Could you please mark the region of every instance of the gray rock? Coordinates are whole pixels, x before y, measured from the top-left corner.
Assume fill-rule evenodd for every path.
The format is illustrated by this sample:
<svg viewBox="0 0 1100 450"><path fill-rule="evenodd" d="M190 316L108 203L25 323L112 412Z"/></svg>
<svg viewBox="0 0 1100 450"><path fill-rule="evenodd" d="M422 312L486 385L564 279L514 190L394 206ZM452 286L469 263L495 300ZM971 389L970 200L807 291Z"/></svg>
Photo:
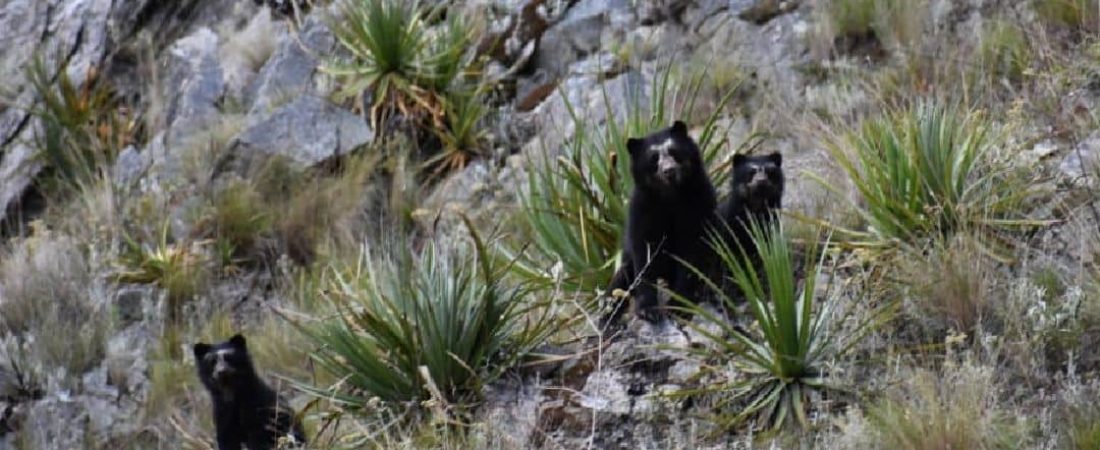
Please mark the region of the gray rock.
<svg viewBox="0 0 1100 450"><path fill-rule="evenodd" d="M1059 170L1075 184L1081 186L1094 186L1098 185L1097 177L1100 177L1100 131L1093 133L1077 144L1075 148L1071 149L1059 165Z"/></svg>
<svg viewBox="0 0 1100 450"><path fill-rule="evenodd" d="M218 120L219 112L217 106L223 95L225 87L224 78L218 56L218 36L208 28L202 27L191 34L175 43L169 50L169 74L165 92L174 93L170 98L166 115L168 127L166 150L170 152L186 144L196 133L208 129Z"/></svg>
<svg viewBox="0 0 1100 450"><path fill-rule="evenodd" d="M42 165L36 159L37 150L28 143L34 138L30 127L26 127L16 140L5 148L0 148L0 220L4 219L10 208L20 201L34 177L41 169Z"/></svg>
<svg viewBox="0 0 1100 450"><path fill-rule="evenodd" d="M541 37L535 60L536 67L543 69L556 76L564 75L568 65L577 59L597 51L601 46L601 37L613 11L629 10L632 6L628 0L583 0L566 12L562 19L550 27Z"/></svg>
<svg viewBox="0 0 1100 450"><path fill-rule="evenodd" d="M113 171L114 179L117 184L123 186L127 186L136 182L148 169L151 162L148 157L148 153L144 152L139 152L134 146L128 146L120 152L116 159Z"/></svg>
<svg viewBox="0 0 1100 450"><path fill-rule="evenodd" d="M311 14L299 33L289 32L283 33L276 50L260 70L250 89L250 97L254 99L249 114L251 118L263 117L272 112L273 108L288 98L293 98L306 93L323 94L320 89L316 89L314 79L322 62L320 58L330 55L334 52L336 45L335 38L322 18L322 14Z"/></svg>
<svg viewBox="0 0 1100 450"><path fill-rule="evenodd" d="M539 134L523 146L524 153L530 155L529 160L536 164L555 158L563 152L563 145L576 133L576 123L596 126L605 122L610 115L620 122L633 110L641 109L643 116L649 105L649 96L652 89L652 74L636 71L629 71L600 84L597 77L590 75L575 76L564 80L556 91L531 112L534 129L539 130ZM575 121L570 113L570 105L577 116Z"/></svg>
<svg viewBox="0 0 1100 450"><path fill-rule="evenodd" d="M144 316L144 305L152 300L154 292L151 286L145 285L128 285L120 288L116 294L115 299L115 305L116 315L121 325L127 324L142 320Z"/></svg>
<svg viewBox="0 0 1100 450"><path fill-rule="evenodd" d="M303 166L312 166L336 156L345 154L373 140L373 132L363 119L316 96L304 95L279 108L267 118L246 129L237 138L237 156L247 162L253 162L258 153L265 155L282 155Z"/></svg>
<svg viewBox="0 0 1100 450"><path fill-rule="evenodd" d="M33 404L27 411L27 415L22 426L22 439L33 444L30 448L84 448L84 432L73 430L83 430L90 419L91 412L85 409L84 405L67 396L52 396Z"/></svg>

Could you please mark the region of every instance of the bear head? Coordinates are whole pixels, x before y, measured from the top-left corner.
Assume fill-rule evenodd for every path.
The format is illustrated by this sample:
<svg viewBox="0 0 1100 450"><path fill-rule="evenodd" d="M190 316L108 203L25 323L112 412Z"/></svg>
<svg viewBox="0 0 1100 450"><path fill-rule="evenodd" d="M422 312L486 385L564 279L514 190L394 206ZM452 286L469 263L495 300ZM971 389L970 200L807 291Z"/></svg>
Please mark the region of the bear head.
<svg viewBox="0 0 1100 450"><path fill-rule="evenodd" d="M703 164L700 151L689 135L686 124L677 120L671 127L640 138L631 138L627 140L626 145L631 158L631 170L636 187L668 196L674 195L681 186L703 173Z"/></svg>
<svg viewBox="0 0 1100 450"><path fill-rule="evenodd" d="M782 169L782 155L776 152L767 155L751 156L740 154L734 155L731 182L731 195L741 202L753 207L759 207L778 208L782 196L784 185L784 175Z"/></svg>
<svg viewBox="0 0 1100 450"><path fill-rule="evenodd" d="M251 381L255 375L245 338L241 334L236 334L226 341L216 344L197 343L192 347L200 379L204 385L213 391L225 395L230 395L242 383Z"/></svg>

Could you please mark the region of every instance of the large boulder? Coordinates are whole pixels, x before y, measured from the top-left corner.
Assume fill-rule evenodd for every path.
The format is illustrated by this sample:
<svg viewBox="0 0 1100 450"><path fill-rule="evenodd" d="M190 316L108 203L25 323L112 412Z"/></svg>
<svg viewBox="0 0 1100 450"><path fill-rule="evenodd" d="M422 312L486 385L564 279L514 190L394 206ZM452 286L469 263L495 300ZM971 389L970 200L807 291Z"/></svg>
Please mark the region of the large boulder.
<svg viewBox="0 0 1100 450"><path fill-rule="evenodd" d="M320 98L312 95L303 95L275 110L271 115L246 129L237 139L237 156L246 161L253 161L259 156L281 155L305 167L313 166L337 156L343 155L373 140L373 132L363 119Z"/></svg>
<svg viewBox="0 0 1100 450"><path fill-rule="evenodd" d="M318 74L324 57L328 57L336 51L336 42L324 19L329 11L319 11L309 16L299 32L290 31L283 33L274 52L260 70L249 89L249 99L253 101L249 112L250 122L265 117L276 107L286 99L309 93L320 95L325 93L319 86Z"/></svg>

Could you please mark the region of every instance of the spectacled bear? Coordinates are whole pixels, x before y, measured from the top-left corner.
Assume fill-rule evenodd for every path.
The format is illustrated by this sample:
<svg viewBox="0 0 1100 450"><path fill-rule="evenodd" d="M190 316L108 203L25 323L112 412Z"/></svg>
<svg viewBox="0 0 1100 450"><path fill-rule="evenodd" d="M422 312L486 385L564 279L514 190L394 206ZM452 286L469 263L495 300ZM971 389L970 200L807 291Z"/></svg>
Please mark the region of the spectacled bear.
<svg viewBox="0 0 1100 450"><path fill-rule="evenodd" d="M758 250L751 238L751 221L755 221L767 231L777 219L785 183L782 167L782 155L776 152L768 155L750 156L740 154L734 155L729 196L720 208L719 214L726 227L723 234L726 243L736 256L742 248L751 260L758 264Z"/></svg>
<svg viewBox="0 0 1100 450"><path fill-rule="evenodd" d="M305 436L300 423L296 420L294 412L273 390L264 383L255 371L244 336L236 334L227 341L216 344L197 343L193 347L199 378L210 394L213 402L218 450L240 450L243 444L248 450L267 450L276 448L280 437L291 435L295 443L305 443Z"/></svg>
<svg viewBox="0 0 1100 450"><path fill-rule="evenodd" d="M671 127L640 138L629 138L626 143L631 161L631 171L634 187L628 206L628 216L624 237L621 264L611 283L610 290L635 288L632 293L636 315L653 323L665 317L659 299L658 280L663 280L671 290L688 298L693 298L701 284L692 271L675 258L681 259L698 268L705 267L710 249L706 242L707 228L716 222L717 194L707 175L700 150L688 133L687 126L681 121L676 121ZM621 303L604 323L615 321L622 310Z"/></svg>

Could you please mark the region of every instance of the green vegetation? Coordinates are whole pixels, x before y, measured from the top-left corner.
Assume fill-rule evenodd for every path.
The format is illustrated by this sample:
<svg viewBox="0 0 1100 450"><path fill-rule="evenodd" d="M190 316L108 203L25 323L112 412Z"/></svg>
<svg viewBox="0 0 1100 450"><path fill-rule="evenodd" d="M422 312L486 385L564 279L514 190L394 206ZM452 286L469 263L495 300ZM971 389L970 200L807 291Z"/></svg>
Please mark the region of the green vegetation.
<svg viewBox="0 0 1100 450"><path fill-rule="evenodd" d="M238 261L257 260L262 248L262 242L272 226L272 217L261 201L260 195L251 184L241 180L234 180L216 194L210 219L213 235L217 237L216 243L225 257L220 258L223 267L236 265Z"/></svg>
<svg viewBox="0 0 1100 450"><path fill-rule="evenodd" d="M605 126L593 127L569 106L575 130L562 155L554 160L535 161L526 189L520 196L523 236L529 239L530 247L510 249L509 254L521 255L514 267L514 274L545 288L559 287L565 292L589 295L606 286L616 269L632 182L629 157L624 150L628 137L642 136L669 126L677 118L693 110L707 73L703 72L678 85L671 68L665 68L654 82L650 93L634 92L626 95L633 106L623 109L623 117L610 117ZM694 136L717 186L728 180L728 164L717 164L727 142L717 120L733 91L725 95L710 115L702 121L703 129ZM648 104L641 104L638 97L650 99ZM611 107L605 91L605 104ZM753 137L743 145L753 142Z"/></svg>
<svg viewBox="0 0 1100 450"><path fill-rule="evenodd" d="M875 323L869 320L843 333L839 333L833 318L845 316L835 314L836 300L827 291L823 299L816 300L818 282L825 266L825 253L819 253L817 242L813 242L802 263L806 276L800 283L796 278L797 261L780 225L767 230L754 222L751 226L751 235L759 250L759 269L745 250L719 240L714 245L720 259L724 277L730 277L743 294L755 325L747 330L717 313L692 303L686 303L686 308L703 319L688 325L707 339L712 346L691 349L692 353L705 362L704 371L712 373L720 381L686 393L707 392L720 394L719 408L736 412L720 414L719 423L724 428L734 427L751 418L759 417L773 429L779 429L792 418L803 427L809 427L807 412L812 391L827 389L825 368L828 363L844 356ZM717 279L707 283L728 311L738 310L736 302L723 288ZM710 364L716 350L719 355L717 364Z"/></svg>
<svg viewBox="0 0 1100 450"><path fill-rule="evenodd" d="M1036 12L1043 21L1049 24L1087 33L1094 33L1100 29L1100 3L1096 0L1034 0L1033 4Z"/></svg>
<svg viewBox="0 0 1100 450"><path fill-rule="evenodd" d="M978 113L929 102L922 102L912 107L891 111L884 118L867 121L843 141L831 143L830 151L861 196L861 205L855 205L867 224L868 231L841 230L861 241L858 245L890 247L900 244L923 246L929 239L964 231L976 233L984 238L983 243L1007 257L1007 250L996 245L1008 243L998 239L1003 232L1036 223L1026 220L1025 200L1034 194L1034 188L993 151L988 122Z"/></svg>
<svg viewBox="0 0 1100 450"><path fill-rule="evenodd" d="M981 74L985 76L984 80L1003 81L1014 83L1022 81L1032 59L1031 44L1020 25L1003 20L995 20L986 24L983 28L977 54L977 58Z"/></svg>
<svg viewBox="0 0 1100 450"><path fill-rule="evenodd" d="M341 18L332 22L337 41L354 56L351 61L334 62L325 69L343 82L339 97L360 101L364 92L369 91L371 100L368 111L375 130L389 131L389 119L399 116L417 128L406 132L427 131L443 142L441 153L429 158L429 166L434 168L436 173L462 167L472 158L480 154L480 122L485 113L477 65L465 52L474 42L473 30L461 13L444 5L429 8L418 1L386 0L344 0L341 4ZM429 30L430 25L442 21L441 30Z"/></svg>
<svg viewBox="0 0 1100 450"><path fill-rule="evenodd" d="M503 276L505 269L488 253L475 233L473 243L461 246L452 252L430 243L414 255L400 248L382 255L363 249L360 260L349 267L330 267L321 293L339 312L337 317L303 330L319 347L314 360L340 382L331 388L306 387L309 391L357 411L369 408L374 397L393 407L410 401L434 399L439 407L466 401L479 395L481 387L496 379L554 332L556 323L537 313L537 305L527 301L527 288L509 284Z"/></svg>
<svg viewBox="0 0 1100 450"><path fill-rule="evenodd" d="M1091 349L1100 335L1100 235L1094 193L1098 167L1085 167L1086 176L1068 176L1075 157L1093 159L1097 114L1091 109L1100 71L1096 0L1034 0L1002 10L1006 2L985 2L980 9L927 0L824 0L811 2L763 27L777 35L745 36L725 9L695 24L673 24L674 16L626 32L620 41L603 42L540 88L562 87L562 97L518 114L508 108L529 70L546 62L517 59L512 44L537 40L564 6L549 2L515 10L463 3L340 0L328 25L349 57L323 69L336 80L336 98L371 120L380 142L308 169L283 159L236 160L234 139L250 121L248 98L232 98L279 43L282 23L260 20L243 31L235 19L216 26L226 94L216 124L162 153L156 145L140 155L153 163L133 186L116 184L111 165L119 152L177 112L175 92L117 84L118 91L92 68L83 84L37 60L27 71L32 85L15 84L4 95L40 98L23 130L40 129L33 143L45 168L34 189L48 195L44 215L0 239L0 426L32 429L44 406L66 388L78 402L104 392L92 391L106 371L106 383L118 389L118 412L141 402L134 436L102 436L95 419L84 425L85 446L111 448L210 448L215 444L209 399L196 376L189 345L222 340L238 331L247 335L258 368L304 415L314 448L566 448L628 445L635 434L660 448L968 449L1100 447L1098 361ZM692 321L652 324L628 318L613 334L588 329L591 305L616 270L632 181L625 141L669 126L676 118L692 124L713 181L721 192L729 186L726 158L772 143L783 155L789 191L778 229L755 230L761 260L751 265L740 248L720 247L721 279L711 280L720 305L684 305ZM474 206L429 183L495 148L523 145L505 170L492 161L473 174ZM517 64L501 86L488 85L478 52L477 19L508 42L507 51L490 52L495 64ZM473 224L465 241L444 216L462 209L510 232L485 243ZM128 49L107 56L112 72L157 77L164 52L149 48L151 67L129 68ZM118 294L124 282L151 285L158 312ZM528 118L537 128L564 118L568 129L562 145L552 129L527 132ZM497 394L516 381L522 391L514 402ZM110 433L127 433L129 418L112 418ZM30 446L37 438L17 429L11 443ZM729 298L723 289L736 284L744 298ZM305 21L288 19L288 30L305 30ZM530 142L546 138L547 148L528 151ZM331 88L332 79L317 78L316 89ZM653 58L676 52L667 67ZM816 176L829 190L803 182Z"/></svg>
<svg viewBox="0 0 1100 450"><path fill-rule="evenodd" d="M424 166L435 167L435 175L447 170L462 168L473 156L484 156L486 132L481 127L488 110L486 103L486 96L483 89L476 87L454 89L447 92L444 105L445 109L446 126L437 132L442 143L443 151L426 162Z"/></svg>
<svg viewBox="0 0 1100 450"><path fill-rule="evenodd" d="M88 70L83 84L79 86L72 81L65 66L58 67L56 77L51 77L51 71L43 57L37 56L28 68L27 77L41 102L39 106L32 108L30 112L41 121L42 128L36 139L40 159L49 174L43 178L46 192L59 195L68 189L78 189L100 178L122 149L136 140L139 130L139 119L125 115L106 81L100 79L95 67Z"/></svg>
<svg viewBox="0 0 1100 450"><path fill-rule="evenodd" d="M876 16L876 5L880 2L876 0L832 0L827 3L826 14L835 37L864 37L873 35Z"/></svg>
<svg viewBox="0 0 1100 450"><path fill-rule="evenodd" d="M141 243L127 237L126 251L120 255L119 261L122 266L116 275L116 280L123 283L155 284L165 292L167 317L173 321L178 319L185 304L193 299L207 283L209 276L204 254L200 249L199 243L171 242L169 235L169 222L165 221L158 240L154 244Z"/></svg>

